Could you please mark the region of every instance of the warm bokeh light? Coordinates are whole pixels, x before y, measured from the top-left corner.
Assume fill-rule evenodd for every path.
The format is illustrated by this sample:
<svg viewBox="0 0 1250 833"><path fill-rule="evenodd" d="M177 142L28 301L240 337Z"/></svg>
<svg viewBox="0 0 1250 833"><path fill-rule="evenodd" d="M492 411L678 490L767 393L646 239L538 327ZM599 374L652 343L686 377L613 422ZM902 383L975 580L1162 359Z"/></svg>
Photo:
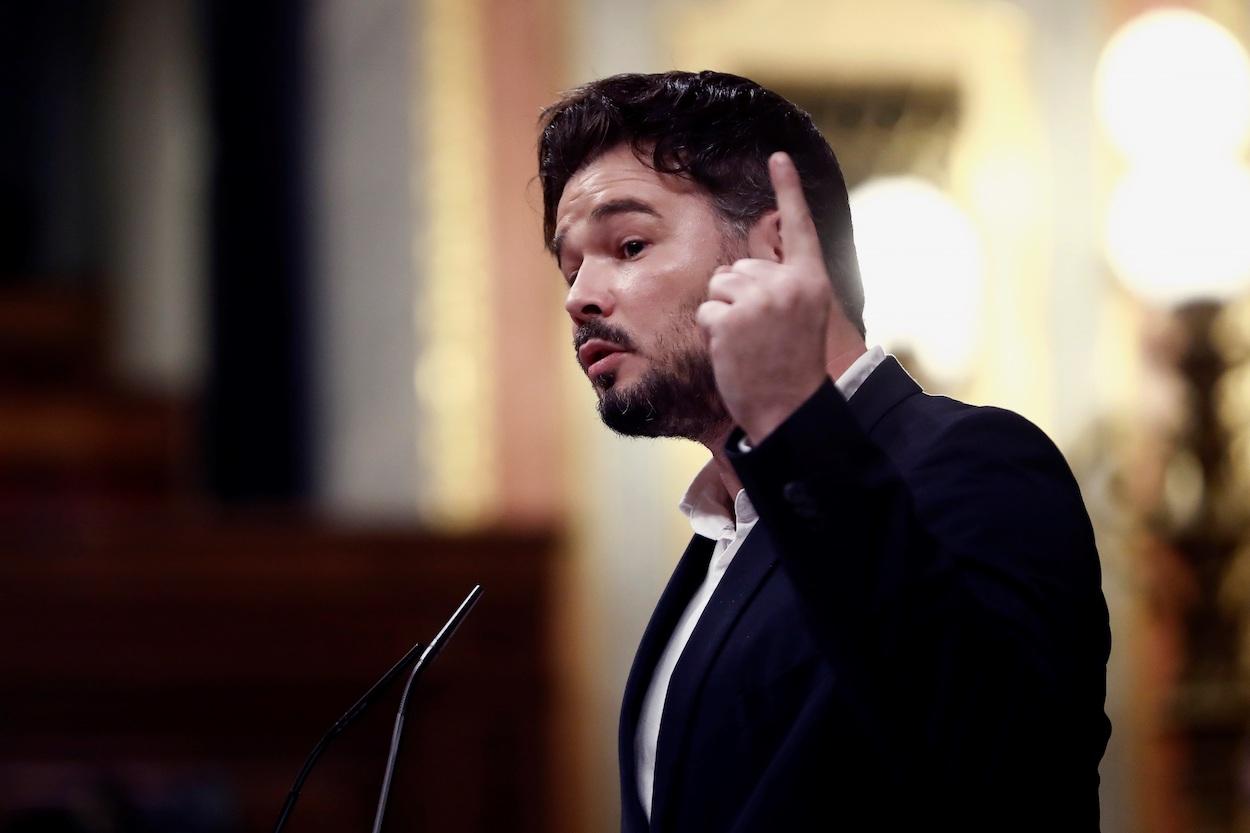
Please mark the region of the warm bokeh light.
<svg viewBox="0 0 1250 833"><path fill-rule="evenodd" d="M850 198L857 247L867 298L865 318L869 339L892 350L906 350L916 356L927 372L941 381L958 381L968 374L977 345L982 296L983 266L980 239L969 217L944 193L930 182L914 177L884 177L871 180L851 191Z"/></svg>
<svg viewBox="0 0 1250 833"><path fill-rule="evenodd" d="M1139 297L1156 303L1173 304L1196 299L1226 299L1246 289L1250 279L1250 236L1247 232L1247 221L1250 216L1250 171L1244 165L1229 163L1180 168L1158 166L1135 170L1123 178L1113 192L1107 209L1106 253L1116 275Z"/></svg>
<svg viewBox="0 0 1250 833"><path fill-rule="evenodd" d="M1141 15L1122 27L1106 45L1094 79L1098 113L1112 142L1129 158L1171 155L1180 149L1224 153L1242 148L1250 134L1250 59L1239 41L1224 27L1197 12L1176 8L1155 10Z"/></svg>

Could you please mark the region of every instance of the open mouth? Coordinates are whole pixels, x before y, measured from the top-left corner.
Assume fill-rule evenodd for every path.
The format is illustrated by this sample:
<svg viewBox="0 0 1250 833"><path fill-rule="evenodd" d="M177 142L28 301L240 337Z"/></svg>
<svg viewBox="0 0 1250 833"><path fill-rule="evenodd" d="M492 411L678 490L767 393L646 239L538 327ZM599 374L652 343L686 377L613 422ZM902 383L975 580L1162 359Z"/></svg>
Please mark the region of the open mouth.
<svg viewBox="0 0 1250 833"><path fill-rule="evenodd" d="M616 344L599 339L590 339L578 349L578 357L580 363L588 375L593 376L599 375L611 369L627 351Z"/></svg>

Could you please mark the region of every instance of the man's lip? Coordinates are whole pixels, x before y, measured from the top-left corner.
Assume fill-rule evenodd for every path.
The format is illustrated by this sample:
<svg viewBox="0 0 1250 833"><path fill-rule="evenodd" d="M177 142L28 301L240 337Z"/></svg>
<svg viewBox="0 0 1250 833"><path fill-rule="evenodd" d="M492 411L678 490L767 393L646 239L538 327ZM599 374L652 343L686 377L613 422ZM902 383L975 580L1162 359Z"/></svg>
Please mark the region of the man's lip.
<svg viewBox="0 0 1250 833"><path fill-rule="evenodd" d="M619 363L619 357L623 357L628 352L619 350L601 354L586 370L588 377L594 378L610 370L609 365L614 365Z"/></svg>
<svg viewBox="0 0 1250 833"><path fill-rule="evenodd" d="M591 366L611 354L621 352L627 352L624 348L614 343L599 339L591 339L582 345L578 350L578 357L581 364L588 372Z"/></svg>

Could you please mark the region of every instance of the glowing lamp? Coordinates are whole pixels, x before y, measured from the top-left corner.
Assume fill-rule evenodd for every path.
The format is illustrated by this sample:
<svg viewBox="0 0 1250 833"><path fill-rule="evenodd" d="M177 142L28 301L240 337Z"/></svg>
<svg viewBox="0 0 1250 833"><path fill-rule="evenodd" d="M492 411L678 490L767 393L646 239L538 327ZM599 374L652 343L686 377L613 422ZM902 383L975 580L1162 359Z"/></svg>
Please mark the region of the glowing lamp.
<svg viewBox="0 0 1250 833"><path fill-rule="evenodd" d="M910 351L929 374L939 381L955 382L968 376L978 341L983 279L983 260L979 236L969 217L944 193L930 182L914 177L884 177L868 181L851 191L850 200L856 243L866 294L865 322L870 340L889 349Z"/></svg>
<svg viewBox="0 0 1250 833"><path fill-rule="evenodd" d="M1250 137L1250 58L1236 37L1216 22L1196 12L1178 8L1165 8L1141 14L1117 31L1103 51L1095 74L1095 95L1098 114L1110 139L1127 158L1155 156L1238 153Z"/></svg>
<svg viewBox="0 0 1250 833"><path fill-rule="evenodd" d="M1250 170L1240 163L1219 161L1191 167L1149 166L1131 171L1114 188L1107 209L1105 248L1112 270L1136 295L1148 301L1168 305L1194 300L1226 300L1250 288Z"/></svg>

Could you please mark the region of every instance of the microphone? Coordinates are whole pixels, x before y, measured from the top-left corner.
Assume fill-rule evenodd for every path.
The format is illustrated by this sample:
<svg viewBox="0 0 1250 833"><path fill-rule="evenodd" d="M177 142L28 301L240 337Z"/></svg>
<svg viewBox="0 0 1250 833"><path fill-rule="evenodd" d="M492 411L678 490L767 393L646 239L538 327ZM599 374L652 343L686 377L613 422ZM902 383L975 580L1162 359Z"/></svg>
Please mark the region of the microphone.
<svg viewBox="0 0 1250 833"><path fill-rule="evenodd" d="M419 642L411 648L344 713L315 745L300 769L282 807L273 833L281 833L291 815L302 788L312 769L330 743L350 725L397 680L415 660L416 664L405 686L400 709L404 708L418 669L434 658L481 595L481 587L477 584L428 647ZM397 750L397 736L392 738L391 759L388 764L382 804L379 808L379 815L382 811ZM402 725L402 719L396 727L397 733ZM380 816L376 824L380 824Z"/></svg>
<svg viewBox="0 0 1250 833"><path fill-rule="evenodd" d="M413 667L405 684L396 716L389 753L373 826L372 833L381 832L394 771L398 756L410 695L415 683L428 663L434 660L476 604L482 593L481 585L477 585L469 593L459 607L434 638Z"/></svg>

